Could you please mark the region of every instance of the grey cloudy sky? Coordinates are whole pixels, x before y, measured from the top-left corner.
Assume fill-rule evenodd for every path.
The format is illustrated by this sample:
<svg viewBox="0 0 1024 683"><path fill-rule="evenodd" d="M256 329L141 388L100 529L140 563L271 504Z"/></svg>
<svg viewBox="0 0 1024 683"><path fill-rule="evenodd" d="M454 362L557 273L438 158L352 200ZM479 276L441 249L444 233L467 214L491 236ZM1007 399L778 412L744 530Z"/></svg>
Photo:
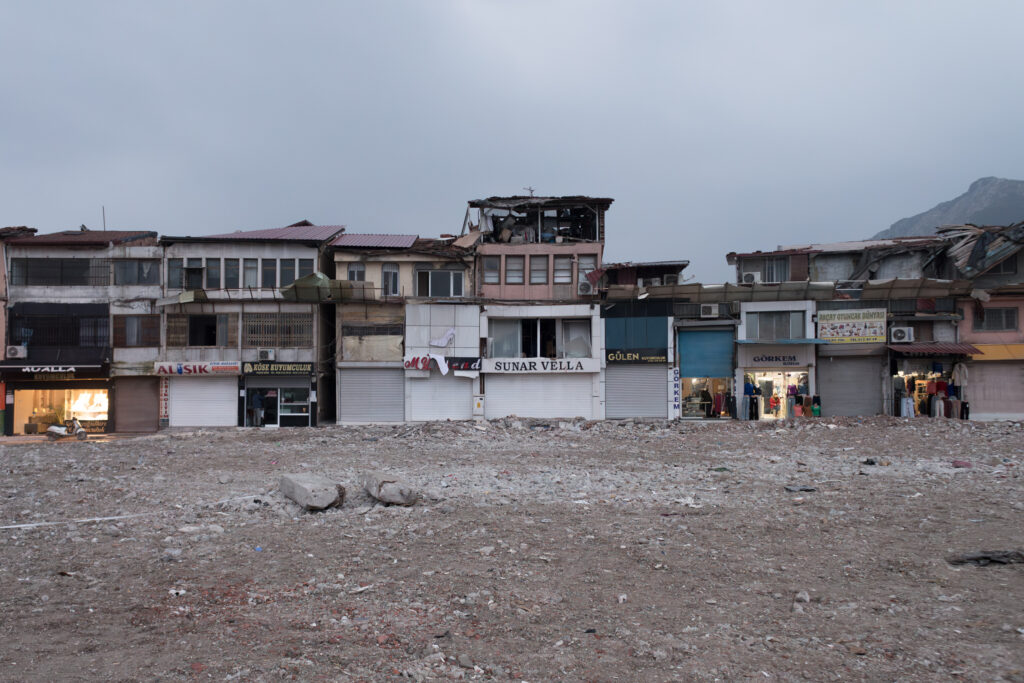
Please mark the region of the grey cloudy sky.
<svg viewBox="0 0 1024 683"><path fill-rule="evenodd" d="M45 232L101 224L101 204L107 207L108 227L193 235L285 225L300 219L347 225L352 232L405 232L431 236L459 230L468 198L521 193L530 185L540 194L589 194L616 198L608 217L606 260L691 259L690 273L709 283L729 278L724 253L809 241L866 238L897 220L954 197L981 176L1024 178L1023 2L651 2L464 1L380 2L55 2L0 3L0 225L31 225Z"/></svg>

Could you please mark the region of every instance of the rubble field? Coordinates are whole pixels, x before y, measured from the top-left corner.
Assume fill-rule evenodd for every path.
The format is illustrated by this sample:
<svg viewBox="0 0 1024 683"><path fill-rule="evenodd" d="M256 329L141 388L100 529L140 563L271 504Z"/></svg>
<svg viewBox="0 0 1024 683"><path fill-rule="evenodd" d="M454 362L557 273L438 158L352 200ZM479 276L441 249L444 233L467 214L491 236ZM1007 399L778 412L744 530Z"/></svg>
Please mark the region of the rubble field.
<svg viewBox="0 0 1024 683"><path fill-rule="evenodd" d="M0 678L7 680L259 680L770 681L775 680L1024 681L1024 564L1000 561L953 564L948 560L965 553L1024 550L1024 424L881 418L800 419L789 423L504 420L303 429L170 431L106 442L25 443L0 446L4 471L0 520ZM348 489L343 506L308 513L279 493L282 474L324 476ZM399 477L419 492L412 506L380 505L357 484L368 471Z"/></svg>

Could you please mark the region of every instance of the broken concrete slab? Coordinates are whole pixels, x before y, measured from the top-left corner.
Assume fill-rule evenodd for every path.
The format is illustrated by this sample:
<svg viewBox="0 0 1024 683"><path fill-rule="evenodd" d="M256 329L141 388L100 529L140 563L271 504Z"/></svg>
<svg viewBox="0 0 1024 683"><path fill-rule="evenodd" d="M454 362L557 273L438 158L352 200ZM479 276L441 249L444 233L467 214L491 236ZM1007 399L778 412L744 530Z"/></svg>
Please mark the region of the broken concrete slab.
<svg viewBox="0 0 1024 683"><path fill-rule="evenodd" d="M382 502L397 505L408 506L416 503L420 494L408 484L396 476L377 472L365 474L360 481L364 489L372 497Z"/></svg>
<svg viewBox="0 0 1024 683"><path fill-rule="evenodd" d="M308 511L317 511L339 506L343 504L345 496L345 487L329 479L315 475L305 473L283 474L278 485L282 494Z"/></svg>

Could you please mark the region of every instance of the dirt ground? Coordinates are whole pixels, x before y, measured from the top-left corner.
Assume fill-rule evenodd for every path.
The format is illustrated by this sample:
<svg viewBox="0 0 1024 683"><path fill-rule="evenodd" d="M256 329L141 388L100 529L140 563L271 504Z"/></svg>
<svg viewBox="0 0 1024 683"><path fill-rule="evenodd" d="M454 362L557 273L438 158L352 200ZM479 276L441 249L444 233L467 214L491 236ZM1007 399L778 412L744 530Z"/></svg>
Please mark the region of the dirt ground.
<svg viewBox="0 0 1024 683"><path fill-rule="evenodd" d="M1024 681L1024 564L954 567L946 559L959 552L1024 549L1024 425L878 418L798 421L790 424L501 421L267 431L245 430L174 432L104 442L17 443L0 446L4 473L0 503L0 678L7 680L492 680L539 681L801 680ZM319 513L304 513L276 490L280 475L293 472L321 473L349 488L344 506ZM360 474L377 470L401 476L423 493L413 507L379 506L356 486Z"/></svg>

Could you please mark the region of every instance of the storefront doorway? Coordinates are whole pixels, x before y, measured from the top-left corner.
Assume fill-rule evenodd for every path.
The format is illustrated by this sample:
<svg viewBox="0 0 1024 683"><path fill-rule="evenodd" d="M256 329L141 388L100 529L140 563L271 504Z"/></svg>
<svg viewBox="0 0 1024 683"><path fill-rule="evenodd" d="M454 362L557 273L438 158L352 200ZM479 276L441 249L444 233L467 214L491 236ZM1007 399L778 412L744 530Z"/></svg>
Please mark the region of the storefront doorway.
<svg viewBox="0 0 1024 683"><path fill-rule="evenodd" d="M261 387L261 388L246 388L246 409L245 426L282 427L310 425L310 389L306 387ZM257 405L262 405L262 422L260 422L257 410ZM260 395L260 404L256 399L256 395Z"/></svg>
<svg viewBox="0 0 1024 683"><path fill-rule="evenodd" d="M745 375L745 385L752 385L753 393L749 399L757 403L757 418L764 420L777 420L803 416L813 411L812 399L808 394L808 373L806 369L796 369L794 370L756 370Z"/></svg>

